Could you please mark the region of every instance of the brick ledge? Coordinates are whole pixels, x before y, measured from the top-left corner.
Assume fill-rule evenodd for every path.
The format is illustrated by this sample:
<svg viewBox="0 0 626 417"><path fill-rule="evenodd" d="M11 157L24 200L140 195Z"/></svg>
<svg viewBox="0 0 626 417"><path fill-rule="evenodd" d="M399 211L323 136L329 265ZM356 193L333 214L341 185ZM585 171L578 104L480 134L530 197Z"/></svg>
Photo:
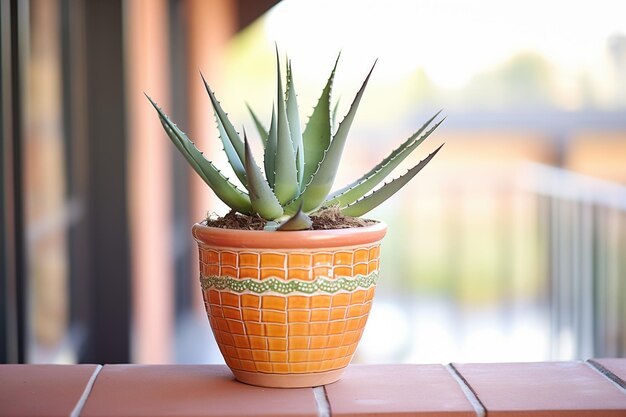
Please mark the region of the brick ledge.
<svg viewBox="0 0 626 417"><path fill-rule="evenodd" d="M234 381L229 370L223 365L69 365L0 365L0 417L105 416L115 417L156 416L202 416L215 417L274 416L278 417L355 416L487 416L491 417L528 416L609 417L626 415L626 359L609 358L584 361L558 362L430 365L351 365L340 382L312 389L274 389L253 387Z"/></svg>

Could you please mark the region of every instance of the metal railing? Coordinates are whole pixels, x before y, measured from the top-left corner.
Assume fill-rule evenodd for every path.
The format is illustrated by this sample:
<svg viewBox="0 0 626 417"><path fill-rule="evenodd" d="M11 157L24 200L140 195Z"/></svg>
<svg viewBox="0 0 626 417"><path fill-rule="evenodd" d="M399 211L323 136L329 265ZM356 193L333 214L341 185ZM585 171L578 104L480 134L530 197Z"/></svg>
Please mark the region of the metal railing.
<svg viewBox="0 0 626 417"><path fill-rule="evenodd" d="M541 237L547 242L546 269L549 294L552 354L553 359L578 358L588 356L604 357L623 356L626 352L626 186L590 177L562 169L530 163L517 184L523 189L537 194Z"/></svg>

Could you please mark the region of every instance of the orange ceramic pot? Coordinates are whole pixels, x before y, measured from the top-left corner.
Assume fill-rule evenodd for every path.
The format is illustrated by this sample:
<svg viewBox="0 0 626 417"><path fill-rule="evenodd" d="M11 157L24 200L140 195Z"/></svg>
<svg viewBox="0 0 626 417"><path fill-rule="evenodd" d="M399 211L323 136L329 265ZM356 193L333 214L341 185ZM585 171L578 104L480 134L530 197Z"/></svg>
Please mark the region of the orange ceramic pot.
<svg viewBox="0 0 626 417"><path fill-rule="evenodd" d="M310 387L331 383L339 379L344 369L350 362L360 339L370 310L379 272L380 243L388 228L383 222L366 227L338 230L279 232L220 229L198 224L193 226L193 235L199 245L200 277L207 314L216 340L226 363L239 381L254 385L270 387Z"/></svg>

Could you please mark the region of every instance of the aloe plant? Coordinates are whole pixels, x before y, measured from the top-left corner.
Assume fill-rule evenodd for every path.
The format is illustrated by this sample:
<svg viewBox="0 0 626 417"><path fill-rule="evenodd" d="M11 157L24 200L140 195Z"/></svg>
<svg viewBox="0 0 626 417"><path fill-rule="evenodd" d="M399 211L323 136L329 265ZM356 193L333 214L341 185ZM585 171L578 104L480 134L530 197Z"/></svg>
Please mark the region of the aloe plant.
<svg viewBox="0 0 626 417"><path fill-rule="evenodd" d="M255 113L248 107L264 148L262 168L256 161L252 153L245 130L239 134L204 78L203 82L213 107L219 136L230 165L245 190L232 183L194 144L183 131L179 129L153 100L146 96L156 110L166 133L191 166L223 202L237 212L247 215L257 215L268 221L265 229L300 230L310 228L311 222L309 216L326 207L337 206L345 216L359 217L385 201L410 181L440 150L442 145L402 175L374 190L384 179L442 123L443 119L435 123L439 111L383 160L362 176L339 190L330 193L337 172L348 135L360 102L376 63L372 67L364 80L343 120L335 128L334 123L337 106L331 107L331 92L339 55L304 130L301 126L291 64L288 59L286 67L286 90L283 91L280 59L277 50L277 91L276 104L273 108L269 130L265 128Z"/></svg>

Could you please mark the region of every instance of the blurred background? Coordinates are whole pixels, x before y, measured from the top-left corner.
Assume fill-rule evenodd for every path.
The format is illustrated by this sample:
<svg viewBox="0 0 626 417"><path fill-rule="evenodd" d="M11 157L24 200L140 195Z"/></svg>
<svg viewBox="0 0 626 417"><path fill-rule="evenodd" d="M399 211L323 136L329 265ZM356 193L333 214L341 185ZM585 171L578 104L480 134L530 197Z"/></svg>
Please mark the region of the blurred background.
<svg viewBox="0 0 626 417"><path fill-rule="evenodd" d="M341 55L333 95L342 117L374 60L379 60L354 124L336 186L342 186L375 164L440 108L448 118L407 162L407 168L445 142L442 152L403 190L369 216L390 224L382 253L382 272L372 313L354 362L369 363L399 362L424 363L563 360L626 355L626 22L626 3L620 0L499 2L495 1L217 0L2 0L0 8L2 206L0 226L0 362L221 363L202 305L191 225L211 212L225 214L226 210L188 167L169 142L143 93L155 99L216 163L226 167L216 135L213 114L198 72L202 72L236 125L255 132L246 102L268 123L275 92L275 48L291 59L303 122L310 115L339 51Z"/></svg>

